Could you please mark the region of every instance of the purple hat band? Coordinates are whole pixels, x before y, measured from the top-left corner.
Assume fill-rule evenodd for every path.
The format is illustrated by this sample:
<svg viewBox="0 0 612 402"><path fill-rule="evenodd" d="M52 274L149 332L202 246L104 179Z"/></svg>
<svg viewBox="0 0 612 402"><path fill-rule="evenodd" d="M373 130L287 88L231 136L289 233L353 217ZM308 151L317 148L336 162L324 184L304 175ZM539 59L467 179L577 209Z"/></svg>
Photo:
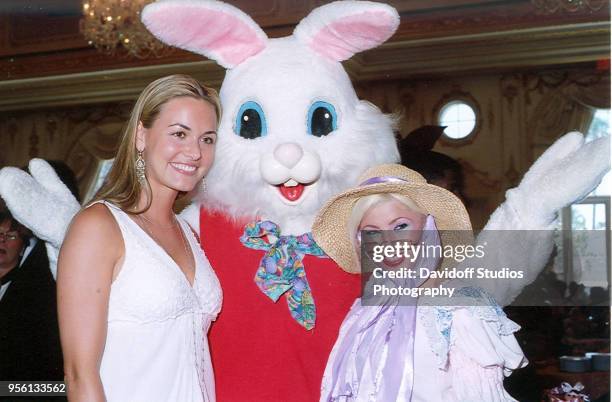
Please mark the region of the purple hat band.
<svg viewBox="0 0 612 402"><path fill-rule="evenodd" d="M378 177L374 177L370 178L359 184L359 187L376 184L387 183L410 183L406 180L398 177L392 176L380 176Z"/></svg>

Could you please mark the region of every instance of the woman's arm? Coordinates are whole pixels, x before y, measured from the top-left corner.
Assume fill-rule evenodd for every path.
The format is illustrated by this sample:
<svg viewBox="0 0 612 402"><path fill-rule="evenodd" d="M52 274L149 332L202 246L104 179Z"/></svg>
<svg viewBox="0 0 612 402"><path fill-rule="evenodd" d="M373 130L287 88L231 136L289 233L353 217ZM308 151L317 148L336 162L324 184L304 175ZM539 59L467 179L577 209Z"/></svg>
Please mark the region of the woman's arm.
<svg viewBox="0 0 612 402"><path fill-rule="evenodd" d="M502 402L516 401L504 388L504 377L510 375L512 371L526 366L528 363L514 335L514 331L518 330L518 325L511 321L501 312L496 316L491 314L492 309L485 306L478 306L454 310L452 321L448 371L452 377L452 392L456 399L462 401L479 401Z"/></svg>
<svg viewBox="0 0 612 402"><path fill-rule="evenodd" d="M68 393L68 399L72 402L96 402L105 400L99 370L106 337L109 295L114 271L124 253L124 246L120 230L109 210L103 204L97 204L77 214L69 229L59 255L57 286L60 335L64 359L64 370Z"/></svg>

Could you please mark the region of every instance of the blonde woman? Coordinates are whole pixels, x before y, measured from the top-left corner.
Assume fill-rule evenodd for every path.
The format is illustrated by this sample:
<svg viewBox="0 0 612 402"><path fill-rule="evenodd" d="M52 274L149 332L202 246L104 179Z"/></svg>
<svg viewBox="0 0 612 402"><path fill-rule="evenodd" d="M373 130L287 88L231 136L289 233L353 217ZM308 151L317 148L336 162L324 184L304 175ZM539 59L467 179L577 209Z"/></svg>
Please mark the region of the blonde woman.
<svg viewBox="0 0 612 402"><path fill-rule="evenodd" d="M326 367L322 383L321 402L387 401L416 402L440 401L467 402L485 401L490 402L515 401L503 388L504 376L528 364L513 334L520 328L507 318L499 306L482 290L460 282L421 275L420 272L434 272L440 268L451 268L453 262L436 254L407 259L401 253L386 255L379 265L388 271L401 272L405 269L415 273L412 278L377 282L392 287L401 285L414 291L417 296L393 297L374 297L370 294L356 300L344 321ZM360 252L361 242L379 245L392 245L398 241L429 247L460 246L471 240L472 235L469 217L461 201L447 190L427 183L421 175L400 165L383 165L370 169L361 176L360 185L336 196L323 207L313 224L313 235L319 246L347 272L359 274L368 258L362 260ZM448 299L428 299L428 306L418 294L443 287L454 291Z"/></svg>
<svg viewBox="0 0 612 402"><path fill-rule="evenodd" d="M120 143L113 167L93 203L77 214L71 224L59 256L57 281L60 331L65 363L65 375L69 401L129 401L136 402L177 401L186 402L215 401L214 384L206 336L209 325L220 309L221 291L218 281L188 224L175 216L173 206L179 194L193 190L207 173L214 159L216 132L221 111L217 93L189 76L173 75L156 80L147 86L137 100Z"/></svg>

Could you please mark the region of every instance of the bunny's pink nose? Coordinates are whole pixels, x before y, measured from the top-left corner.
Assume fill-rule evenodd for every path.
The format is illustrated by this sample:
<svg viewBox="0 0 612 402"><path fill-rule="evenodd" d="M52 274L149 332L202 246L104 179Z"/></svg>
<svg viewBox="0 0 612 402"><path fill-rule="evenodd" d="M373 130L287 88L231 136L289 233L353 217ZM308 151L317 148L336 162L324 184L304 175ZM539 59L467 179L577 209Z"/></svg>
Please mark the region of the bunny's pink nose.
<svg viewBox="0 0 612 402"><path fill-rule="evenodd" d="M276 160L289 169L293 168L301 159L303 156L303 152L302 147L295 143L285 143L277 146L273 153Z"/></svg>

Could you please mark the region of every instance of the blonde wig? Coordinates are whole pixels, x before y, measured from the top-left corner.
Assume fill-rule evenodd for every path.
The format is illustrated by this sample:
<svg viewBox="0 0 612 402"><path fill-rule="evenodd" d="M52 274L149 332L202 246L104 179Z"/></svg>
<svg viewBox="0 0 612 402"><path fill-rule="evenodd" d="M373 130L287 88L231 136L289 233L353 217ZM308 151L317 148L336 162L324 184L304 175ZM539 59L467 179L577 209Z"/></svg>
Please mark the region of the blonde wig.
<svg viewBox="0 0 612 402"><path fill-rule="evenodd" d="M357 233L362 219L368 210L377 205L392 201L397 201L414 211L427 215L427 212L418 207L412 200L403 195L391 193L384 193L380 194L374 194L365 196L356 201L352 209L347 225L348 232L353 242L356 254L359 255L358 251L360 246L357 242Z"/></svg>

